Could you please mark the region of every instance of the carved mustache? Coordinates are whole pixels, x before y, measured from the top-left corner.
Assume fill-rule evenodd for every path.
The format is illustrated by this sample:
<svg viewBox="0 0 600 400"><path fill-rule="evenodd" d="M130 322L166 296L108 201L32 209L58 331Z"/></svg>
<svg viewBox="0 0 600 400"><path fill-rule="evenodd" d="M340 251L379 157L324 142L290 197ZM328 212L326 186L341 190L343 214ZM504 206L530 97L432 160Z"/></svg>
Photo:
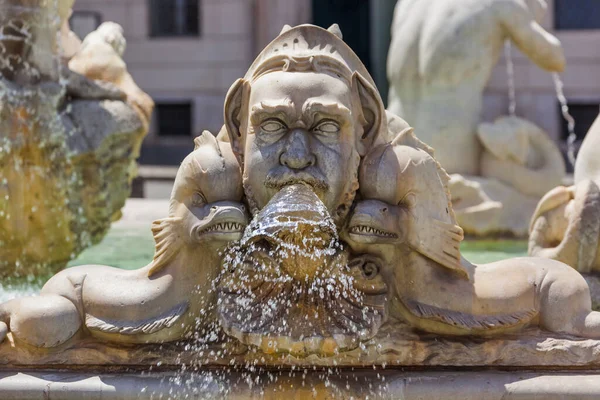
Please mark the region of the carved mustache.
<svg viewBox="0 0 600 400"><path fill-rule="evenodd" d="M325 191L329 189L329 185L324 176L317 168L310 168L297 172L292 172L286 168L278 167L269 171L265 180L265 187L276 189L278 190L286 186L299 183L303 183L307 184L315 189Z"/></svg>

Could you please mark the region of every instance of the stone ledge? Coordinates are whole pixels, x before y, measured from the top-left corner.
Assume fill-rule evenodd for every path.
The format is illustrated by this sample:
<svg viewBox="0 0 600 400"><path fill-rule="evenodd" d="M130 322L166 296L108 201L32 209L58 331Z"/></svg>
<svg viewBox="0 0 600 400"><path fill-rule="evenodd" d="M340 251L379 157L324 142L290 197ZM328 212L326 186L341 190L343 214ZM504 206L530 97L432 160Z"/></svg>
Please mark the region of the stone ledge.
<svg viewBox="0 0 600 400"><path fill-rule="evenodd" d="M251 398L280 399L328 398L353 399L384 398L410 400L482 400L498 400L553 399L570 400L597 399L600 395L600 375L587 372L573 373L559 373L459 372L341 371L297 371L293 373L286 371L276 371L257 373L227 370L223 371L199 371L194 373L104 374L56 371L30 372L8 371L0 373L0 396L3 400L56 399L66 400L77 399L127 400L131 399L228 398L234 399Z"/></svg>
<svg viewBox="0 0 600 400"><path fill-rule="evenodd" d="M179 370L183 365L198 368L238 365L270 368L293 367L370 367L374 366L391 367L416 367L420 368L459 367L466 368L479 367L524 370L533 368L556 369L598 369L600 374L600 341L546 333L532 328L526 330L517 335L510 335L494 338L451 338L414 332L402 324L386 324L380 331L377 337L354 350L327 357L310 356L299 358L286 354L266 354L253 348L248 348L231 339L208 345L189 342L158 345L116 346L88 338L72 340L55 349L38 349L14 343L11 336L0 347L0 370L31 368L57 368L84 369L92 367L103 369L136 368L145 369L158 366L164 369Z"/></svg>

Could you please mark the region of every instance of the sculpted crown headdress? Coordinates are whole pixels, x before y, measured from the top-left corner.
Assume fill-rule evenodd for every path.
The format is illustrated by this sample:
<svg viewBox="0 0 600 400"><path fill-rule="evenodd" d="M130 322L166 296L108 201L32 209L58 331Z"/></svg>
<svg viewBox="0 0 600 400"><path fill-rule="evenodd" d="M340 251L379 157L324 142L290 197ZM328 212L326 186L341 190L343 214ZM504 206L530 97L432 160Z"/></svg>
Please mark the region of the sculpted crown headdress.
<svg viewBox="0 0 600 400"><path fill-rule="evenodd" d="M361 60L343 40L339 27L335 23L327 30L317 26L307 24L294 27L286 25L275 39L265 47L252 64L243 78L238 79L228 91L224 106L224 121L231 143L232 148L239 161L243 165L243 140L240 128L244 102L249 95L251 83L270 72L314 72L330 74L346 81L351 88L356 91L357 115L362 130L356 141L362 157L380 134L387 132L387 124L385 108L375 83Z"/></svg>
<svg viewBox="0 0 600 400"><path fill-rule="evenodd" d="M305 24L294 27L285 26L277 37L263 49L248 70L244 78L250 82L270 72L279 71L304 71L313 70L330 72L351 81L353 72L357 72L372 85L376 85L363 63L350 47L342 39L342 33L336 23L326 30L315 25Z"/></svg>

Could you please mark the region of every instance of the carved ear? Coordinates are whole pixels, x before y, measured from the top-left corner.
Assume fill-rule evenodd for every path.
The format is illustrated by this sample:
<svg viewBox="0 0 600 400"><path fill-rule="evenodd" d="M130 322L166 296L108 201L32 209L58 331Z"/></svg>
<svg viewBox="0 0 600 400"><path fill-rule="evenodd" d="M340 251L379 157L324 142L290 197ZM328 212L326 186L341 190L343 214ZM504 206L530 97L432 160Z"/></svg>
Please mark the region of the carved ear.
<svg viewBox="0 0 600 400"><path fill-rule="evenodd" d="M227 93L224 106L224 121L231 144L232 149L241 165L243 162L243 149L244 147L242 134L240 128L241 123L240 116L242 108L244 93L244 87L247 83L242 77L241 79L236 80Z"/></svg>
<svg viewBox="0 0 600 400"><path fill-rule="evenodd" d="M352 78L352 85L357 88L359 98L362 110L362 118L360 122L363 126L363 132L361 137L357 138L357 148L360 155L364 156L369 150L382 129L385 116L385 111L382 103L380 99L376 88L357 72L354 72Z"/></svg>

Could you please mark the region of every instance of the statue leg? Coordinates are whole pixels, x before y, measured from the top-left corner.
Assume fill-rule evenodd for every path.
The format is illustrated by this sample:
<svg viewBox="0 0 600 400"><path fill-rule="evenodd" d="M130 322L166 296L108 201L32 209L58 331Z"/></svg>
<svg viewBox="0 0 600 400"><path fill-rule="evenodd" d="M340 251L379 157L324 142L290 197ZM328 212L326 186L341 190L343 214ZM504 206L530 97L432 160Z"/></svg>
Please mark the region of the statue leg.
<svg viewBox="0 0 600 400"><path fill-rule="evenodd" d="M4 339L8 331L12 332L14 339L36 347L52 347L57 346L67 341L81 328L82 324L79 312L74 304L64 297L56 295L42 295L15 299L0 305L0 340Z"/></svg>

